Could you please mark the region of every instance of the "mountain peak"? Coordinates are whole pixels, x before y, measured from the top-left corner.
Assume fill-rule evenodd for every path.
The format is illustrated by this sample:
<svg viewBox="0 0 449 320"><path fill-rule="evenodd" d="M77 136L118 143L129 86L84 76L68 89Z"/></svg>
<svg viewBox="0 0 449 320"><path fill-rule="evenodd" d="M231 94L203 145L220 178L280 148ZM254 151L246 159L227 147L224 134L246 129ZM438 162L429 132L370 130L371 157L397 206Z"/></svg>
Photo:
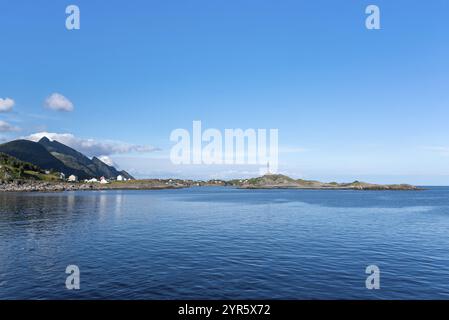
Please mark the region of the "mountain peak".
<svg viewBox="0 0 449 320"><path fill-rule="evenodd" d="M50 142L50 139L45 136L43 137L37 142L42 143L46 143Z"/></svg>

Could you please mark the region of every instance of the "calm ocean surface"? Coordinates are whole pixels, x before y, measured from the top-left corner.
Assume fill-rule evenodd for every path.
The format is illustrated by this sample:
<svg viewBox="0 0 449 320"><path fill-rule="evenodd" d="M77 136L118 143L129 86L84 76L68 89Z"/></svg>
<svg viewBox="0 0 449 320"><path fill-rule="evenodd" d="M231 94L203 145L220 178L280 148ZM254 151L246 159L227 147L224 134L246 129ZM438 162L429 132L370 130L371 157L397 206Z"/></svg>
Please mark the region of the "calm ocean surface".
<svg viewBox="0 0 449 320"><path fill-rule="evenodd" d="M0 299L10 299L221 299L449 299L449 188L439 187L417 192L357 191L250 190L205 187L180 190L142 191L104 191L53 193L0 193ZM69 291L65 287L66 265L77 264L81 272L81 289ZM381 272L381 290L365 289L365 268L372 264L378 265Z"/></svg>

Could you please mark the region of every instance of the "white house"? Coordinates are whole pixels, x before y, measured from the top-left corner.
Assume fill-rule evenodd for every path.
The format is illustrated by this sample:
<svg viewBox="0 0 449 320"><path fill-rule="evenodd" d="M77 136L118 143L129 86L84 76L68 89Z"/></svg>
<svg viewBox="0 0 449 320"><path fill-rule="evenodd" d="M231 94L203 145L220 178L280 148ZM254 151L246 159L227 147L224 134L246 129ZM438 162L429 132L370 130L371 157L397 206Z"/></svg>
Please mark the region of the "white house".
<svg viewBox="0 0 449 320"><path fill-rule="evenodd" d="M78 178L74 175L70 175L68 179L69 182L74 182L78 181Z"/></svg>
<svg viewBox="0 0 449 320"><path fill-rule="evenodd" d="M108 182L105 177L101 177L100 179L100 183L103 184L107 184Z"/></svg>
<svg viewBox="0 0 449 320"><path fill-rule="evenodd" d="M122 175L118 175L116 179L118 181L123 181L124 179Z"/></svg>
<svg viewBox="0 0 449 320"><path fill-rule="evenodd" d="M88 183L96 183L99 181L95 178L94 178L87 180L86 178L85 182Z"/></svg>

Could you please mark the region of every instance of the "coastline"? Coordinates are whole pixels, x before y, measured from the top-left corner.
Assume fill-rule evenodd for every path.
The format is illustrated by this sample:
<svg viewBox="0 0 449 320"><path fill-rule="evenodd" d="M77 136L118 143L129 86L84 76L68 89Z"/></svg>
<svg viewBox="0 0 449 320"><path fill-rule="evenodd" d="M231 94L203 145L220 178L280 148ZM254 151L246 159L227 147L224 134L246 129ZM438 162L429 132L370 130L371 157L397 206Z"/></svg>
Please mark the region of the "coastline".
<svg viewBox="0 0 449 320"><path fill-rule="evenodd" d="M279 189L302 190L343 190L366 191L419 191L424 189L409 185L382 185L362 183L358 183L331 185L327 184L317 185L280 184L253 185L244 183L238 184L233 182L219 181L218 180L210 181L176 180L149 179L147 180L136 180L125 182L113 182L105 184L95 183L72 182L58 181L45 181L17 180L10 182L0 182L0 192L53 192L76 191L120 190L152 190L181 189L193 187L198 187L217 186L234 188L244 190L274 190Z"/></svg>
<svg viewBox="0 0 449 320"><path fill-rule="evenodd" d="M154 183L127 184L123 183L100 184L73 182L54 182L32 181L13 181L15 182L0 183L0 192L53 192L76 191L85 191L108 190L151 190L174 189L184 188L186 186L174 185L170 185Z"/></svg>
<svg viewBox="0 0 449 320"><path fill-rule="evenodd" d="M237 189L260 190L271 190L275 189L294 190L341 190L368 191L421 191L426 189L419 187L403 187L399 185L398 186L394 185L395 186L384 185L386 186L380 185L371 185L373 186L359 187L318 187L296 186L276 186L254 187L240 187Z"/></svg>

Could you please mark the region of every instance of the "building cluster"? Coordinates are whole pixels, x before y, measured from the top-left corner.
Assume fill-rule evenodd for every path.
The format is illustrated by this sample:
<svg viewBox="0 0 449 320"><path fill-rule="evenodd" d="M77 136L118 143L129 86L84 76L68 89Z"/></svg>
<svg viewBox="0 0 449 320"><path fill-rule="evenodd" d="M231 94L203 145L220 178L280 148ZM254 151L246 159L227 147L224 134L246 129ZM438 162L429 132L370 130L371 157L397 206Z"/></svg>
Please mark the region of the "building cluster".
<svg viewBox="0 0 449 320"><path fill-rule="evenodd" d="M110 181L103 176L98 179L97 178L85 179L84 182L87 183L95 183L106 184L110 182ZM68 182L77 182L79 181L78 177L72 174L67 179ZM131 180L126 178L121 175L118 175L115 180L118 181L126 181ZM65 176L62 172L59 177L63 180L65 180Z"/></svg>

